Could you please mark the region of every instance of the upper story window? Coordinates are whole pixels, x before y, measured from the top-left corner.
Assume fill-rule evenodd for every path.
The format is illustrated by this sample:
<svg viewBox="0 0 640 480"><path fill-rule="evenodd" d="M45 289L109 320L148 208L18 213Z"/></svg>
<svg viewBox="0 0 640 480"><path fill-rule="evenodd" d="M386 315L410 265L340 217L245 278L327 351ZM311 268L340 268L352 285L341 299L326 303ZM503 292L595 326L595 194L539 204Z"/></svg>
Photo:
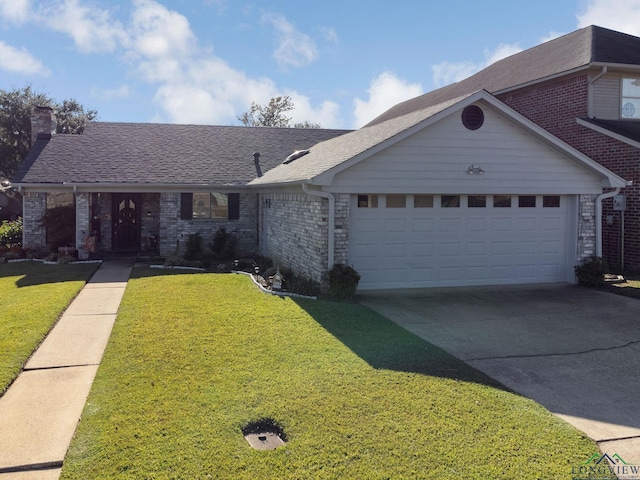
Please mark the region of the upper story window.
<svg viewBox="0 0 640 480"><path fill-rule="evenodd" d="M622 82L621 118L640 119L640 77L623 77Z"/></svg>

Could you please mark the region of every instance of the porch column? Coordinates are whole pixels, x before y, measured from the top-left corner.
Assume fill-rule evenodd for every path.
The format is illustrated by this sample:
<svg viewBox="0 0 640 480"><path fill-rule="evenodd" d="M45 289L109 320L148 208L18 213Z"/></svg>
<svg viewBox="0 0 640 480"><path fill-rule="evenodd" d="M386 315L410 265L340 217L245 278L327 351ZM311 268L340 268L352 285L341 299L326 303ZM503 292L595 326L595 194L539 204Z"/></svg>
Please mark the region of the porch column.
<svg viewBox="0 0 640 480"><path fill-rule="evenodd" d="M78 260L89 259L89 253L86 247L85 242L90 230L90 221L91 217L90 212L90 193L84 192L80 192L76 194L76 230L75 234L76 240L76 248L78 252Z"/></svg>
<svg viewBox="0 0 640 480"><path fill-rule="evenodd" d="M178 221L180 214L180 194L171 192L162 192L160 196L159 245L159 251L161 256L165 257L173 255L177 251L178 231Z"/></svg>
<svg viewBox="0 0 640 480"><path fill-rule="evenodd" d="M44 251L47 249L46 240L46 231L43 223L43 219L46 212L46 193L42 192L37 192L25 191L23 194L23 248L27 248Z"/></svg>

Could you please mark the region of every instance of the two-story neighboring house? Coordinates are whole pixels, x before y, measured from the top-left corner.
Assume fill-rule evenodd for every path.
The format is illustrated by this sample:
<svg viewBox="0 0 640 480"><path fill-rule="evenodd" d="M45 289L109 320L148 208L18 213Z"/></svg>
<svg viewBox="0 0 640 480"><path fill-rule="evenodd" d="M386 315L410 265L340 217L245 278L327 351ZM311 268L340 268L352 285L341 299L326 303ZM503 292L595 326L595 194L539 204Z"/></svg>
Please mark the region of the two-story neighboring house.
<svg viewBox="0 0 640 480"><path fill-rule="evenodd" d="M368 124L374 125L479 89L485 89L518 112L604 166L634 184L619 191L622 197L609 198L603 198L602 253L613 267L640 271L640 147L640 38L596 26L589 26L501 60L464 80L397 105Z"/></svg>

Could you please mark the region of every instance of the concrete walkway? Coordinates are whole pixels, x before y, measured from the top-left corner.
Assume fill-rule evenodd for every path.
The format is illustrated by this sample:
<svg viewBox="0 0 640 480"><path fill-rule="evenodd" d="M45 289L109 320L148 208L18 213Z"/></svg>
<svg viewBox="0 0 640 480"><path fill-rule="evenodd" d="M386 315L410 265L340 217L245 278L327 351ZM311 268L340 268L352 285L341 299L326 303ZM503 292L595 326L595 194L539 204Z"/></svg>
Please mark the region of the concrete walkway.
<svg viewBox="0 0 640 480"><path fill-rule="evenodd" d="M84 407L90 389L108 341L133 264L132 260L105 261L64 313L54 328L28 362L20 375L0 399L0 480L51 480L59 478L63 461Z"/></svg>

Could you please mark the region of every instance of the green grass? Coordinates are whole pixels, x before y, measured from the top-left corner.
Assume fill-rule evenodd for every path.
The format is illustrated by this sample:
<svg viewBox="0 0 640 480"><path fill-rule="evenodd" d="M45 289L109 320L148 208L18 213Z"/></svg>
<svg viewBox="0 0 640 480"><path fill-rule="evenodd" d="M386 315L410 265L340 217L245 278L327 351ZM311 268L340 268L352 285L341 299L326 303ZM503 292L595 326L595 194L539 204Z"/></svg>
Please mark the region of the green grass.
<svg viewBox="0 0 640 480"><path fill-rule="evenodd" d="M467 365L361 305L283 299L261 294L245 276L204 274L154 276L147 270L135 269L139 277L130 280L108 346L61 474L64 479L132 478L220 479L351 479L416 478L485 479L570 478L571 469L598 451L596 444L534 402L508 391ZM284 428L289 443L275 451L254 451L242 437L241 428L251 420L270 416Z"/></svg>
<svg viewBox="0 0 640 480"><path fill-rule="evenodd" d="M95 264L61 265L45 265L35 262L19 262L0 264L0 395L11 384L35 349L50 330L64 310L97 268Z"/></svg>

